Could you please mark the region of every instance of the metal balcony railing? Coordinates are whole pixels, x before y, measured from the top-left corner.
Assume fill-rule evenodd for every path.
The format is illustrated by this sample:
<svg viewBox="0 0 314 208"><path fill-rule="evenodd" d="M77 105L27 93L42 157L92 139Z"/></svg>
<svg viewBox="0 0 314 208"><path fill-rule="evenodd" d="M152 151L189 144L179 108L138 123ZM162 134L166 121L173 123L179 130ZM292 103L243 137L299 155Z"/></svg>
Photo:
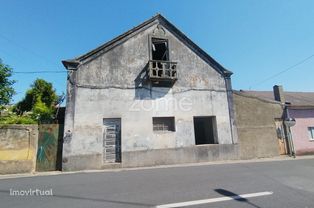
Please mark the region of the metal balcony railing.
<svg viewBox="0 0 314 208"><path fill-rule="evenodd" d="M177 62L164 61L160 60L150 60L149 62L148 69L148 73L150 80L157 81L173 81L177 80L177 69L176 71L177 66Z"/></svg>

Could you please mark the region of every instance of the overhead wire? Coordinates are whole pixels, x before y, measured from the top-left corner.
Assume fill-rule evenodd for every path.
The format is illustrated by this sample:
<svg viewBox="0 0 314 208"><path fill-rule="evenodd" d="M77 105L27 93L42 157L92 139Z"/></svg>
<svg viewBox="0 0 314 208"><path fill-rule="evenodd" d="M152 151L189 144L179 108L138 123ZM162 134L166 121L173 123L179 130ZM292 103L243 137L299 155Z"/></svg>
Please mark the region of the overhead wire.
<svg viewBox="0 0 314 208"><path fill-rule="evenodd" d="M298 66L306 62L312 58L314 57L314 54L311 55L294 64L284 69L273 75L268 77L268 78L261 80L263 81L258 82L254 85L250 86L249 88L250 90L253 86L255 86L253 87L258 86L276 77L277 77L282 74L293 69Z"/></svg>

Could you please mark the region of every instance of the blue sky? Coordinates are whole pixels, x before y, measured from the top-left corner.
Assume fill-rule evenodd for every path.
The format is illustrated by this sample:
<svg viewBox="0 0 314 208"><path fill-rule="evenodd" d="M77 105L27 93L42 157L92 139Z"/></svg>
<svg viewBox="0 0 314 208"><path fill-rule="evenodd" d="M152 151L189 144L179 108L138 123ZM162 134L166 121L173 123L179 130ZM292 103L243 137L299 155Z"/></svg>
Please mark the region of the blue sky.
<svg viewBox="0 0 314 208"><path fill-rule="evenodd" d="M157 13L161 13L165 17L226 68L234 72L232 79L234 89L271 90L274 84L282 84L287 91L314 91L313 79L314 75L314 57L309 58L303 63L267 81L262 81L298 63L314 54L314 0L308 0L221 0L159 1L155 0L123 1L107 1L55 0L51 1L37 0L28 1L10 0L0 0L0 58L17 72L30 71L65 71L60 60L71 58L85 53L148 19ZM16 74L12 77L18 81L15 85L17 93L14 98L15 102L21 100L26 90L37 77L43 78L53 83L58 93L66 92L66 72L47 74Z"/></svg>

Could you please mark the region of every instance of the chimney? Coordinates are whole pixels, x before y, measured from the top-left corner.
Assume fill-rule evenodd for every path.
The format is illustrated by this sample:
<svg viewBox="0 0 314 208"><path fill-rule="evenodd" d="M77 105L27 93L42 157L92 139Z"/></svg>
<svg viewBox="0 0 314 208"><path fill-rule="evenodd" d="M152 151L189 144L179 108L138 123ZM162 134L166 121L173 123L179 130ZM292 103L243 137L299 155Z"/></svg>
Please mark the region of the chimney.
<svg viewBox="0 0 314 208"><path fill-rule="evenodd" d="M281 103L285 103L285 98L283 90L283 87L280 85L276 85L274 86L273 87L273 91L275 100L281 102Z"/></svg>

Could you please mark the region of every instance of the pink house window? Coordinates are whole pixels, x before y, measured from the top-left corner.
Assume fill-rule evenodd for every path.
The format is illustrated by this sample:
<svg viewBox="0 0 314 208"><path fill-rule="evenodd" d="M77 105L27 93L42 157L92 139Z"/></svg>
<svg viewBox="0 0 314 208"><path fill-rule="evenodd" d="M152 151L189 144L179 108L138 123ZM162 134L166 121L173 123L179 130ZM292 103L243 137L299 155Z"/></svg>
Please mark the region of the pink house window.
<svg viewBox="0 0 314 208"><path fill-rule="evenodd" d="M313 141L314 141L314 127L308 127L309 137L310 140Z"/></svg>

